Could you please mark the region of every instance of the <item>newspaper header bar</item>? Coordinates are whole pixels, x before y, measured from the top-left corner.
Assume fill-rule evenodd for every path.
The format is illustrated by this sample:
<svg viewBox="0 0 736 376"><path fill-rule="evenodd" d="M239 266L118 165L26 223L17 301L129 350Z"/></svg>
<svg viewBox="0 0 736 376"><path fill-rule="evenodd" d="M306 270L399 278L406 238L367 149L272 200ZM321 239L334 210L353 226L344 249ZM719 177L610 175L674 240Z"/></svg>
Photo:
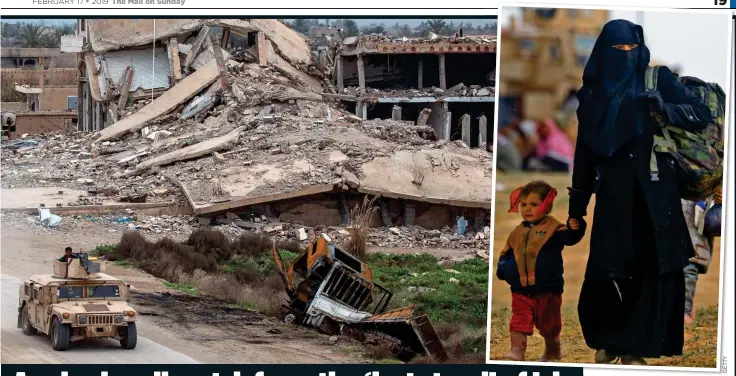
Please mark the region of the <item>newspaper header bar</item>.
<svg viewBox="0 0 736 376"><path fill-rule="evenodd" d="M3 16L31 15L36 16L102 16L123 15L163 15L160 11L166 11L166 15L177 16L195 15L200 16L231 14L242 14L245 10L249 16L314 16L318 15L417 16L417 10L421 11L421 16L437 15L450 16L474 16L497 15L498 7L506 2L495 0L466 0L461 3L464 8L434 8L425 1L411 0L404 1L401 8L395 8L396 4L395 0L374 0L359 7L346 8L344 1L324 0L312 4L320 8L298 8L305 3L293 1L272 1L267 4L276 7L262 8L234 7L233 0L16 0L11 2L2 0L0 8ZM672 0L665 2L653 1L645 5L636 0L603 1L583 0L557 1L537 1L521 0L513 3L537 6L544 4L550 7L563 6L630 7L652 9L656 8L703 9L718 9L729 10L736 7L736 0Z"/></svg>

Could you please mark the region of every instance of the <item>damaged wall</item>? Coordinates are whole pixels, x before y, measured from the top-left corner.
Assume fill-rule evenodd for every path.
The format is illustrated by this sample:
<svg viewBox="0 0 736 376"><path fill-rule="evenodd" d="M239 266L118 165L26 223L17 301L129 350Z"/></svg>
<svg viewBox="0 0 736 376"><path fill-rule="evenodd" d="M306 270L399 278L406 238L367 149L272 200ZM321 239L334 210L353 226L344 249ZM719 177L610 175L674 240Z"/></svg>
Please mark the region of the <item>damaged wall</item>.
<svg viewBox="0 0 736 376"><path fill-rule="evenodd" d="M39 134L57 132L70 132L76 130L77 112L27 112L25 113L16 113L16 132L11 133L11 140L23 134Z"/></svg>
<svg viewBox="0 0 736 376"><path fill-rule="evenodd" d="M153 43L154 26L155 24L155 38L159 40L190 33L198 29L203 25L205 20L191 19L116 19L86 19L89 42L96 53L116 50L126 47L139 46Z"/></svg>
<svg viewBox="0 0 736 376"><path fill-rule="evenodd" d="M10 87L16 84L21 85L28 85L34 87L39 87L39 70L30 70L10 68L10 69L2 68L0 75L2 82L2 86L8 85ZM76 85L77 79L77 69L71 68L63 68L59 69L51 69L43 72L45 85Z"/></svg>
<svg viewBox="0 0 736 376"><path fill-rule="evenodd" d="M150 89L169 88L169 76L170 66L166 48L157 48L154 53L149 49L111 52L95 56L95 61L98 67L102 65L104 67L101 71L106 79L97 79L101 93L105 93L107 89L108 78L113 84L119 82L125 73L127 68L131 66L134 72L129 92L134 92L139 89L150 90Z"/></svg>
<svg viewBox="0 0 736 376"><path fill-rule="evenodd" d="M264 216L282 221L311 227L322 226L339 226L343 225L340 194L322 194L296 199L284 200L267 204L261 204L250 207L241 212L235 211L241 218L246 219L252 215L257 217ZM414 207L414 218L411 224L430 229L441 229L446 226L452 228L459 216L464 216L468 221L470 226L474 225L475 218L482 218L482 223L477 224L481 228L488 225L490 214L488 210L480 208L468 208L406 200L390 199L384 198L380 201L385 204L392 226L401 226L406 225L405 219L406 213L405 209L407 205ZM362 204L364 197L357 195L346 195L345 201L347 205L344 213L349 213L354 207ZM383 227L380 211L376 210L370 222L371 228Z"/></svg>
<svg viewBox="0 0 736 376"><path fill-rule="evenodd" d="M281 54L290 62L294 64L308 64L312 61L308 43L304 36L289 27L277 19L251 19L247 20L239 19L87 19L90 39L93 50L98 53L136 46L151 44L155 35L156 40L163 40L173 37L186 36L198 30L206 24L231 29L236 32L243 34L253 31L262 31L278 48Z"/></svg>
<svg viewBox="0 0 736 376"><path fill-rule="evenodd" d="M261 31L265 34L267 38L277 46L281 54L293 64L309 64L311 61L311 55L308 42L304 36L277 19L252 19L248 20L228 19L216 20L216 24L222 27L231 29L236 32Z"/></svg>
<svg viewBox="0 0 736 376"><path fill-rule="evenodd" d="M68 97L72 96L76 97L78 93L78 87L74 85L72 86L55 86L51 87L47 86L43 88L43 93L39 95L39 105L41 111L68 111Z"/></svg>

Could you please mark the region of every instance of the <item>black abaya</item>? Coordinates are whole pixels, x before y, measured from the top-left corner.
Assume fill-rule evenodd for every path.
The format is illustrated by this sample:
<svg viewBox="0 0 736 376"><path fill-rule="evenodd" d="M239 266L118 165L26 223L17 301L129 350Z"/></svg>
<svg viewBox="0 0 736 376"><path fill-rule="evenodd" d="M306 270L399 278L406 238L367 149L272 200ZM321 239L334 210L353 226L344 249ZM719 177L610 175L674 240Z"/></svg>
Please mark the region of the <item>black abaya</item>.
<svg viewBox="0 0 736 376"><path fill-rule="evenodd" d="M587 346L594 349L605 349L609 355L655 358L662 356L671 356L682 355L684 324L682 311L684 304L684 274L681 270L660 275L657 265L657 258L651 221L643 193L637 183L634 195L635 208L631 221L636 254L638 259L631 278L587 279L583 283L578 306L579 318Z"/></svg>

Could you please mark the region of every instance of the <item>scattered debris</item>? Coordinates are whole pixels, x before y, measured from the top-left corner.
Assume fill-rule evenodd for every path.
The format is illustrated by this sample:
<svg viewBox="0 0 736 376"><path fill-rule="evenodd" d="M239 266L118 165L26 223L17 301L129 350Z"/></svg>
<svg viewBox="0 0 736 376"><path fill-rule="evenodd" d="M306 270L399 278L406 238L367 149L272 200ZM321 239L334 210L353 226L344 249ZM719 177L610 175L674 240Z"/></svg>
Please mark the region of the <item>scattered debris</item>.
<svg viewBox="0 0 736 376"><path fill-rule="evenodd" d="M302 241L304 241L308 239L308 236L304 228L298 228L296 232L296 236L297 240Z"/></svg>

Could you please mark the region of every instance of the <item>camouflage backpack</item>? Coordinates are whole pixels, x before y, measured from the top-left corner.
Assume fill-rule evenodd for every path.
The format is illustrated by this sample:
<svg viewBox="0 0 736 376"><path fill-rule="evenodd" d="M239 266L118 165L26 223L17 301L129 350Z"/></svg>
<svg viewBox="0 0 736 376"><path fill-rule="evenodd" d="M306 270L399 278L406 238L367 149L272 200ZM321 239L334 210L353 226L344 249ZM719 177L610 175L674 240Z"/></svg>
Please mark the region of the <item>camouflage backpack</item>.
<svg viewBox="0 0 736 376"><path fill-rule="evenodd" d="M655 133L653 147L650 160L650 170L653 181L658 180L658 170L656 153L668 154L673 161L682 198L687 200L696 201L704 200L712 195L717 187L722 184L724 151L723 132L725 117L725 93L717 83L707 83L695 77L678 77L679 82L698 95L703 102L711 109L712 122L700 131L692 132L665 123L661 115L655 111L651 111L651 115L661 130L661 135ZM658 66L647 68L645 75L646 91L657 90Z"/></svg>

